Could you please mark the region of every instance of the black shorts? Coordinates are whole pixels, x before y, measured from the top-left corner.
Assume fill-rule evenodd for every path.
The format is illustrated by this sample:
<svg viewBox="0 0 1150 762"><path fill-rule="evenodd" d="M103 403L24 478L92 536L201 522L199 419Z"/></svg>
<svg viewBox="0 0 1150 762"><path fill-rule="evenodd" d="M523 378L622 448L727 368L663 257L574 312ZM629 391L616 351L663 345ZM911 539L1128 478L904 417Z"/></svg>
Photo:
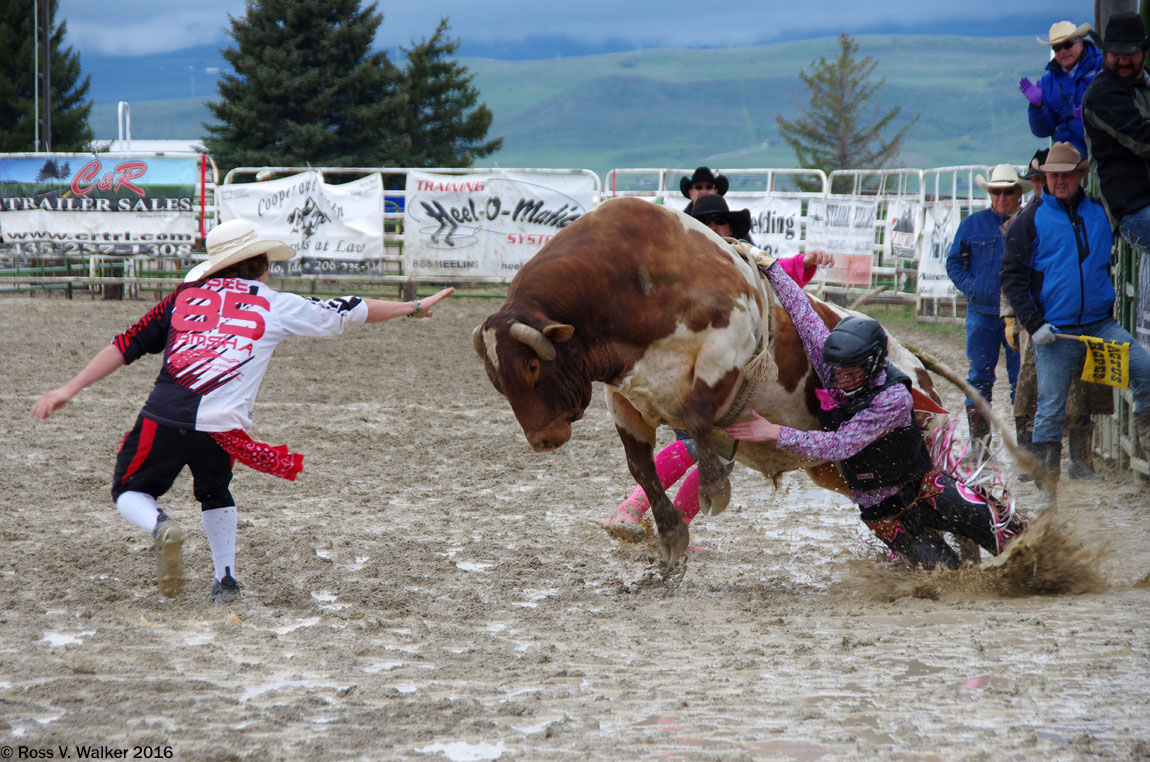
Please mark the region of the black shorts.
<svg viewBox="0 0 1150 762"><path fill-rule="evenodd" d="M204 510L227 507L235 504L228 487L232 477L232 457L222 449L209 433L166 426L140 415L131 431L125 435L116 459L112 490L113 500L126 491L142 492L158 498L168 491L183 468L188 465L193 476L193 494Z"/></svg>

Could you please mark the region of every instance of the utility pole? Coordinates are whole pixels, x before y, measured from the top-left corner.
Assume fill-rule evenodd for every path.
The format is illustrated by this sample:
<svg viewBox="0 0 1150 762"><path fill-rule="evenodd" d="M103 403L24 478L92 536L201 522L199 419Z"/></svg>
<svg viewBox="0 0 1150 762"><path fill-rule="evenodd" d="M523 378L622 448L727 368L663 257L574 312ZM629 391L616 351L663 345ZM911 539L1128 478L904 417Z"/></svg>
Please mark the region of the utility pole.
<svg viewBox="0 0 1150 762"><path fill-rule="evenodd" d="M52 102L51 91L51 0L38 0L35 23L37 30L38 51L37 88L39 93L37 123L37 151L51 152L51 106Z"/></svg>

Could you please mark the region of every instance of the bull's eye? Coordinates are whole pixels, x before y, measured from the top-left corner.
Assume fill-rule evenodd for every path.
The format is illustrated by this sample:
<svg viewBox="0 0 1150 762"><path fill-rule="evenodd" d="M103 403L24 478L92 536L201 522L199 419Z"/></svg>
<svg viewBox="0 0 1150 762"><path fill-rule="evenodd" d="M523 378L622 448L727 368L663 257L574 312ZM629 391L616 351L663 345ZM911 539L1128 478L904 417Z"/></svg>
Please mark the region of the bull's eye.
<svg viewBox="0 0 1150 762"><path fill-rule="evenodd" d="M539 367L538 360L533 359L528 362L528 369L530 373L534 375L534 374L538 373Z"/></svg>

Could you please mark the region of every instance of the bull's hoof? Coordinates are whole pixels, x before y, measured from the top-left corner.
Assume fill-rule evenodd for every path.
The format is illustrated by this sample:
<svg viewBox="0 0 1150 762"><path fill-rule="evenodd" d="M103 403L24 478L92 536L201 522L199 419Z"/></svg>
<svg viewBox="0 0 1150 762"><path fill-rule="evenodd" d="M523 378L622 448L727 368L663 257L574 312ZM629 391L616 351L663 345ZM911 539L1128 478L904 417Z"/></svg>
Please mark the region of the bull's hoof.
<svg viewBox="0 0 1150 762"><path fill-rule="evenodd" d="M724 479L716 492L705 491L700 485L700 508L703 513L709 515L717 515L723 512L729 506L731 495L731 488L729 479Z"/></svg>
<svg viewBox="0 0 1150 762"><path fill-rule="evenodd" d="M682 559L687 549L689 538L689 530L686 524L681 524L666 534L660 534L659 544L661 559L665 565L672 566Z"/></svg>

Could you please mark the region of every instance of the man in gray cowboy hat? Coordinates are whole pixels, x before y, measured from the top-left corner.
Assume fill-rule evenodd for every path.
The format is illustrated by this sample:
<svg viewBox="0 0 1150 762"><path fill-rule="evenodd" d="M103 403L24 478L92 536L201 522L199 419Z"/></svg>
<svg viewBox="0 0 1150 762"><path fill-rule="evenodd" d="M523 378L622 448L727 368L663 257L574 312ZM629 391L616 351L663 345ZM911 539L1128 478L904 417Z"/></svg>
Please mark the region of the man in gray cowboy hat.
<svg viewBox="0 0 1150 762"><path fill-rule="evenodd" d="M721 196L725 195L729 187L729 179L717 171L712 171L709 167L699 166L690 177L683 176L680 180L680 189L682 194L690 200L688 204L684 209L684 213L691 214L694 203L699 197L713 194Z"/></svg>
<svg viewBox="0 0 1150 762"><path fill-rule="evenodd" d="M229 490L234 459L263 472L293 480L302 467L303 455L254 441L248 435L254 401L276 345L290 336L338 336L348 324L385 321L399 316L428 317L432 306L452 293L451 287L421 301L395 302L351 296L323 301L275 291L268 287L268 262L290 259L296 252L282 242L260 238L247 220L231 220L215 227L206 238L207 260L190 270L182 284L94 357L70 382L41 396L30 411L34 418L44 419L73 398L78 392L145 354L164 353L162 369L133 429L125 436L116 459L111 492L118 511L128 521L153 535L161 594L170 597L180 594L184 584L181 558L184 531L159 508L156 500L167 492L185 466L189 467L215 569L211 598L219 603L237 597L240 587L234 576L237 511Z"/></svg>
<svg viewBox="0 0 1150 762"><path fill-rule="evenodd" d="M1134 245L1143 251L1150 251L1150 120L1150 77L1144 69L1145 50L1150 44L1139 15L1135 13L1121 13L1110 16L1101 45L1104 53L1103 70L1088 89L1083 106L1091 168L1097 175L1104 204L1113 226Z"/></svg>
<svg viewBox="0 0 1150 762"><path fill-rule="evenodd" d="M987 401L991 401L1000 347L1005 355L1007 373L1013 401L1019 366L1019 354L1005 340L1004 321L999 317L1000 303L999 270L1002 258L1004 241L1002 230L1018 212L1026 185L1010 164L998 164L991 170L989 180L979 175L975 182L989 194L990 207L967 216L959 225L946 262L948 276L967 298L966 335L966 352L969 363L968 381ZM990 439L990 425L971 400L965 402L971 441L977 445L976 455L981 456Z"/></svg>
<svg viewBox="0 0 1150 762"><path fill-rule="evenodd" d="M1091 24L1076 25L1069 21L1058 21L1050 27L1048 39L1036 38L1039 44L1050 47L1053 55L1046 67L1047 71L1037 84L1024 77L1020 81L1020 90L1029 103L1027 111L1030 128L1036 137L1048 137L1057 142L1070 142L1084 156L1086 151L1080 108L1085 91L1101 67L1101 54L1087 36L1091 31Z"/></svg>
<svg viewBox="0 0 1150 762"><path fill-rule="evenodd" d="M1044 502L1052 505L1060 469L1062 431L1065 425L1067 392L1086 350L1078 340L1058 340L1059 333L1073 338L1083 334L1117 342L1130 342L1130 385L1134 393L1139 435L1143 448L1150 446L1150 353L1112 318L1115 292L1109 271L1113 235L1104 210L1088 198L1080 186L1086 163L1068 143L1055 143L1041 169L1047 174L1047 190L1040 203L1026 208L1008 230L1001 271L1002 287L1018 318L1034 342L1038 384L1038 395L1031 449L1047 471L1040 483Z"/></svg>

